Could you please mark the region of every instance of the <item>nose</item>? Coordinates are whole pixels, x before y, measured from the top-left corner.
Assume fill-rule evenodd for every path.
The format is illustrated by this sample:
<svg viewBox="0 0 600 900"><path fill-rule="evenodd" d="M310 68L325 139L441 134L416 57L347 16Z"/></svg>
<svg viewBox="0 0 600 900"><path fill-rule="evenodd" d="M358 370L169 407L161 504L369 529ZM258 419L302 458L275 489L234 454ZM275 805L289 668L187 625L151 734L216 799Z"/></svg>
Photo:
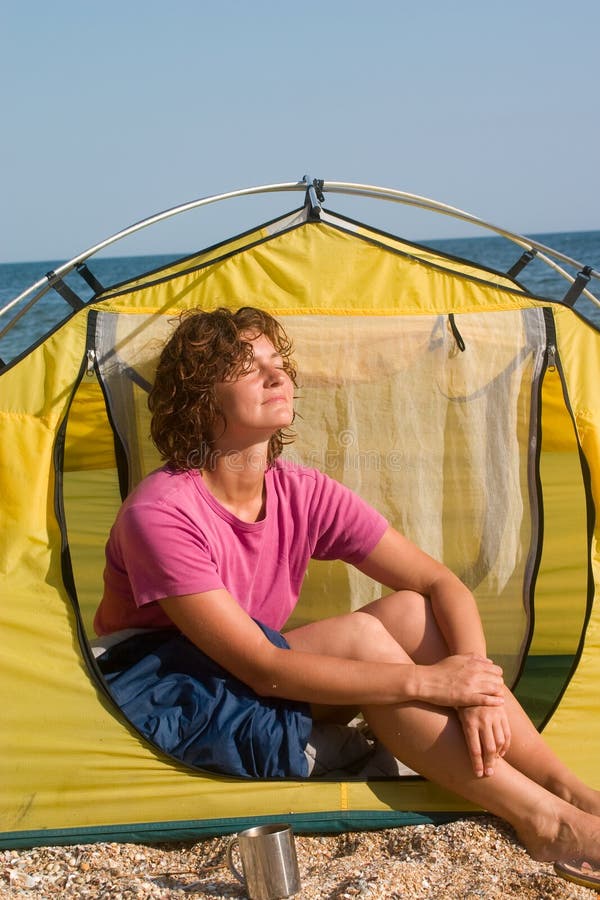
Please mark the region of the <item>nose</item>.
<svg viewBox="0 0 600 900"><path fill-rule="evenodd" d="M274 364L269 364L265 369L265 380L269 385L274 385L282 383L285 377L285 372L281 367Z"/></svg>

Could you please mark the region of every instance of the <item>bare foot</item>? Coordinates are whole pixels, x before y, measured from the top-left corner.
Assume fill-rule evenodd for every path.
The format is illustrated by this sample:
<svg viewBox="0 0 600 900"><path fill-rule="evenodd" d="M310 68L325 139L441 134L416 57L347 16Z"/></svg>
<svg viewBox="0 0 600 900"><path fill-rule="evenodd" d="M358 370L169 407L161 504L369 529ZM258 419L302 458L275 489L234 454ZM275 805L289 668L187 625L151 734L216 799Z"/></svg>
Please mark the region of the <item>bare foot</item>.
<svg viewBox="0 0 600 900"><path fill-rule="evenodd" d="M559 786L555 789L549 788L554 794L578 809L594 816L600 819L600 792L582 784L574 789L571 789L563 786Z"/></svg>
<svg viewBox="0 0 600 900"><path fill-rule="evenodd" d="M600 792L591 788L585 788L578 796L574 796L571 802L581 810L594 816L600 818Z"/></svg>
<svg viewBox="0 0 600 900"><path fill-rule="evenodd" d="M533 858L540 861L584 861L593 868L600 868L600 819L596 816L582 811L564 802L561 806L560 812L552 821L552 814L542 814L537 822L518 826L517 831L519 838Z"/></svg>

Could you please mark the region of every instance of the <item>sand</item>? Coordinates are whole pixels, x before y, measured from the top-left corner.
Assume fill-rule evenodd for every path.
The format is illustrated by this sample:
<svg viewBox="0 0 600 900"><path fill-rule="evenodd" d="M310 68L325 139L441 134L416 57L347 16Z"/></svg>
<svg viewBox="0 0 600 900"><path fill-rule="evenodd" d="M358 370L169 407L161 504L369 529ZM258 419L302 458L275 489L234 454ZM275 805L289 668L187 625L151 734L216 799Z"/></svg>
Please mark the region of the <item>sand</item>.
<svg viewBox="0 0 600 900"><path fill-rule="evenodd" d="M388 900L500 898L582 900L599 897L595 892L561 879L554 873L552 864L533 861L516 840L511 830L497 819L487 816L473 816L443 825L418 825L372 832L360 832L323 836L296 835L296 845L302 885L298 900L332 900L336 898L384 898ZM245 890L228 870L225 860L228 838L222 837L195 842L145 845L108 843L0 851L0 898L98 898L102 900L144 900L152 898L246 898Z"/></svg>

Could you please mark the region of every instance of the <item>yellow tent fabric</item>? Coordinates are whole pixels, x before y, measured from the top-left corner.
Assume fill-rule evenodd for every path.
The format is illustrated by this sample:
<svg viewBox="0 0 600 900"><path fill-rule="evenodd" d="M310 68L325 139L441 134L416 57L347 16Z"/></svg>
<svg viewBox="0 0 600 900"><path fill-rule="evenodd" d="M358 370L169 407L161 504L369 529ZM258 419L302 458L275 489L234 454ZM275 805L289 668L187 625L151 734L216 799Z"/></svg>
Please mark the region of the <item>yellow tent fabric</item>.
<svg viewBox="0 0 600 900"><path fill-rule="evenodd" d="M88 641L101 584L104 542L124 491L158 462L148 438L146 394L160 344L182 309L255 304L282 317L296 344L301 376L301 436L288 452L326 468L381 507L392 521L471 579L494 651L503 656L518 694L564 759L589 783L597 782L596 760L600 746L598 695L600 625L595 597L600 568L594 511L600 489L600 458L598 454L600 339L596 330L568 309L531 296L510 280L424 250L331 215L315 223L296 212L275 227L264 227L100 295L0 377L0 492L2 499L0 534L0 702L2 706L0 844L6 846L104 839L159 839L236 831L245 824L287 818L301 831L392 825L469 809L466 803L418 777L372 781L242 781L190 770L162 756L130 727L110 700L95 672ZM296 615L299 620L361 605L381 589L337 563L311 566ZM548 344L558 350L549 367Z"/></svg>

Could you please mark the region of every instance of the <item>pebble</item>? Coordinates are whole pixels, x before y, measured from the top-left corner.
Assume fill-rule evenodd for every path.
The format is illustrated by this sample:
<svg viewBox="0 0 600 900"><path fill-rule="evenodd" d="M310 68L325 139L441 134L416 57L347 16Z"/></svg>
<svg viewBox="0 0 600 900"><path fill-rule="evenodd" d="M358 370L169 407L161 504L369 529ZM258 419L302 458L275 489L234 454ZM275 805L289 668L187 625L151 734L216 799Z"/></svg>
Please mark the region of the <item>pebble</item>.
<svg viewBox="0 0 600 900"><path fill-rule="evenodd" d="M475 900L480 897L486 900L598 900L596 893L556 877L551 864L534 862L516 840L512 831L499 820L486 816L474 816L443 825L418 825L378 831L322 836L296 835L296 845L302 884L297 900ZM144 845L105 843L64 847L41 847L24 850L0 850L0 900L142 900L246 900L244 888L228 870L225 859L228 837L193 842Z"/></svg>

